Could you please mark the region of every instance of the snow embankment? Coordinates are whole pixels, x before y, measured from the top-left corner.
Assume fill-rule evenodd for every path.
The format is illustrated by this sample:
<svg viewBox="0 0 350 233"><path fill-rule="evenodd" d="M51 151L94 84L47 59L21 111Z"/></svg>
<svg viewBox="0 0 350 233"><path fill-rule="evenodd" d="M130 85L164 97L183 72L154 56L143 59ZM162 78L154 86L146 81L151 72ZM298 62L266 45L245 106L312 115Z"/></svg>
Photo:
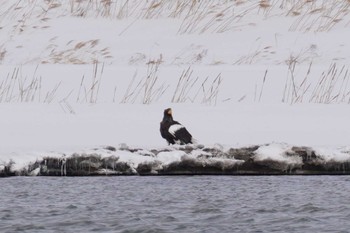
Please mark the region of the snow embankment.
<svg viewBox="0 0 350 233"><path fill-rule="evenodd" d="M147 149L143 148L132 148L123 143L117 148L111 146L98 148L68 155L57 153L49 153L45 155L35 157L29 162L23 162L11 160L2 162L0 169L2 176L21 175L62 176L120 175L283 175L288 174L292 175L303 174L350 174L350 148L326 149L315 149L308 147L298 147L285 144L273 143L240 148L224 148L219 145L208 147L201 145L171 146L167 147Z"/></svg>

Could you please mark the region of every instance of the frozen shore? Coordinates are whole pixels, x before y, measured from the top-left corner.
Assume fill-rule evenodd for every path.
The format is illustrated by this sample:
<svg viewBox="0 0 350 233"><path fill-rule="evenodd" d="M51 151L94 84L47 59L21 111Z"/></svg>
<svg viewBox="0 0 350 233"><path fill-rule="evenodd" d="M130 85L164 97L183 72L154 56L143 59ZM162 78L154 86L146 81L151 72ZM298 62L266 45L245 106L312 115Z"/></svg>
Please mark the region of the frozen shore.
<svg viewBox="0 0 350 233"><path fill-rule="evenodd" d="M88 152L81 153L48 155L27 164L19 169L14 169L11 162L0 167L0 176L79 176L142 175L337 175L350 174L350 151L345 148L334 150L314 149L310 147L301 147L274 143L240 148L225 148L219 145L208 147L201 145L173 146L152 149L132 148L124 144L117 148L110 146L92 149Z"/></svg>
<svg viewBox="0 0 350 233"><path fill-rule="evenodd" d="M272 1L144 1L134 0L112 1L80 1L76 0L48 1L15 1L5 0L0 10L0 111L0 175L154 175L195 174L348 174L349 148L350 83L349 48L350 5L348 1ZM163 110L170 107L174 109L174 120L181 122L202 146L188 147L165 147L166 143L158 132Z"/></svg>

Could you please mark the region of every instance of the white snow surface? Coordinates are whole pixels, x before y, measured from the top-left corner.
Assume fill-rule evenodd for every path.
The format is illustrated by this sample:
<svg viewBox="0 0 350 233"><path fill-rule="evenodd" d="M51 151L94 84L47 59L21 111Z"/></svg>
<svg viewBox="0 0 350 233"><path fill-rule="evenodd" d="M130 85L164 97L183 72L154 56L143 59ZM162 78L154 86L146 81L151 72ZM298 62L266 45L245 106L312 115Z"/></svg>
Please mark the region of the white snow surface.
<svg viewBox="0 0 350 233"><path fill-rule="evenodd" d="M288 156L285 154L290 148L291 147L285 144L280 143L278 144L272 144L264 146L260 146L256 152L257 154L254 159L256 161L272 160L274 161L283 162L287 164L303 165L302 159L301 157L293 156Z"/></svg>
<svg viewBox="0 0 350 233"><path fill-rule="evenodd" d="M160 1L158 5L153 1L112 1L110 6L104 5L104 1L77 1L73 0L51 1L38 0L28 1L3 0L0 14L0 167L12 160L16 169L45 156L61 156L90 150L106 145L117 146L121 144L149 149L166 147L167 143L160 135L159 126L164 109L172 107L174 119L182 123L201 145L219 145L224 148L269 144L259 148L256 159L274 159L280 161L291 159L284 156L284 152L294 145L311 147L327 160L349 161L350 140L350 74L348 65L350 61L350 7L347 1L282 1L201 1L191 7L184 1ZM165 164L180 160L183 153L175 148L171 152L161 152L156 158L118 150L119 160L137 164L141 162L158 160ZM109 156L109 152L101 149L100 154ZM290 164L299 161L285 161Z"/></svg>

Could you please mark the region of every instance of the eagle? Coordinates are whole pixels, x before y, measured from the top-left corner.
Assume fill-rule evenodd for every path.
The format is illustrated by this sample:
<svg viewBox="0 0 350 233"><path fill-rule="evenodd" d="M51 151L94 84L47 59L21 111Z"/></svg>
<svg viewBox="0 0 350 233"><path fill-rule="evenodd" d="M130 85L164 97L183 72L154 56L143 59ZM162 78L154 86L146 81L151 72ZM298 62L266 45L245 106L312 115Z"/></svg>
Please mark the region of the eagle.
<svg viewBox="0 0 350 233"><path fill-rule="evenodd" d="M180 145L188 144L192 144L193 140L192 135L188 132L186 128L178 122L173 120L172 113L172 108L168 108L164 110L164 114L163 119L160 124L160 132L162 137L170 144L182 144Z"/></svg>

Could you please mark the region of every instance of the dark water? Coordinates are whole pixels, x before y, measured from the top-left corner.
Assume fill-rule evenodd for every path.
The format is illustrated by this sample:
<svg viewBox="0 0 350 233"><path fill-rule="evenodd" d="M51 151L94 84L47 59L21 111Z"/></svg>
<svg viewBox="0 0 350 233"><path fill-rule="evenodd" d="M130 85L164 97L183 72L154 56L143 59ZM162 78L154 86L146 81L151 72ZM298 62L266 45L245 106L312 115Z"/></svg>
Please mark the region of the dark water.
<svg viewBox="0 0 350 233"><path fill-rule="evenodd" d="M258 176L254 177L226 176L179 176L177 177L39 177L17 177L0 179L1 188L0 193L1 206L0 211L0 232L274 232L350 232L350 176Z"/></svg>

